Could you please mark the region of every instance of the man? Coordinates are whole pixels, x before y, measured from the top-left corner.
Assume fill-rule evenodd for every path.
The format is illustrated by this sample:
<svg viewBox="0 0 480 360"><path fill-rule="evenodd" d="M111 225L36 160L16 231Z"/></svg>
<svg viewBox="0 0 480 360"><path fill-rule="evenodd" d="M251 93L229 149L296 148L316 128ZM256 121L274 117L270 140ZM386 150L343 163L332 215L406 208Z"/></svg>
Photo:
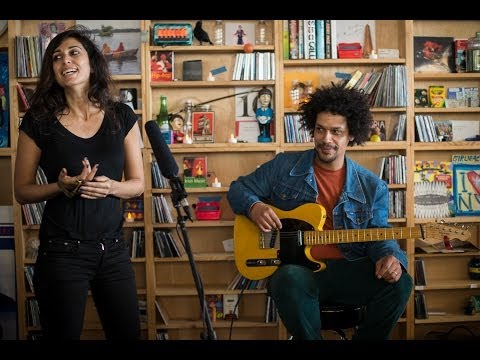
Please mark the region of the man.
<svg viewBox="0 0 480 360"><path fill-rule="evenodd" d="M345 89L340 86L333 85L317 89L300 108L305 120L305 125L313 137L314 149L299 152L281 153L246 176L242 176L232 183L227 196L234 213L248 216L264 233L282 229L282 223L271 205L284 211L290 211L306 203L319 203L325 208L326 220L322 230L383 228L388 227L388 186L370 171L346 156L347 147L363 143L368 140L371 124L373 120L366 97L355 89ZM311 246L310 257L325 262L326 268L321 271L313 271L310 267L293 263L283 264L277 268L269 280L268 291L275 301L280 316L288 331L298 340L310 340L321 339L320 306L327 303L362 304L366 306L365 319L359 327L353 339L388 339L394 326L403 312L412 290L412 279L406 270L408 266L406 255L395 240Z"/></svg>

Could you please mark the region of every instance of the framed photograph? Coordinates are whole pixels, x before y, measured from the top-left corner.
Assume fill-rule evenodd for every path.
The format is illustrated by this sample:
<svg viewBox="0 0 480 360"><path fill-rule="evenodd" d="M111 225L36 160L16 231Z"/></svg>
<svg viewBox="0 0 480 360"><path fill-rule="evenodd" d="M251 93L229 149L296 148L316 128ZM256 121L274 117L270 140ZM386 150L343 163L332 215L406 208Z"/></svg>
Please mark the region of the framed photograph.
<svg viewBox="0 0 480 360"><path fill-rule="evenodd" d="M478 200L480 196L480 165L475 164L455 163L453 165L453 187L454 211L456 216L470 216L468 215L476 216L480 215L480 204Z"/></svg>
<svg viewBox="0 0 480 360"><path fill-rule="evenodd" d="M255 44L255 23L250 23L238 21L225 21L225 45L238 45L242 46L248 43Z"/></svg>
<svg viewBox="0 0 480 360"><path fill-rule="evenodd" d="M193 136L193 143L214 143L214 127L215 115L213 111L194 111L192 114Z"/></svg>
<svg viewBox="0 0 480 360"><path fill-rule="evenodd" d="M132 110L134 110L138 109L137 98L137 89L135 88L121 88L119 92L119 101L126 104L132 108Z"/></svg>
<svg viewBox="0 0 480 360"><path fill-rule="evenodd" d="M140 47L141 41L140 20L77 20L77 24L83 25L90 29L94 36L94 41L104 55L108 62L110 70L112 75L141 74L141 62Z"/></svg>

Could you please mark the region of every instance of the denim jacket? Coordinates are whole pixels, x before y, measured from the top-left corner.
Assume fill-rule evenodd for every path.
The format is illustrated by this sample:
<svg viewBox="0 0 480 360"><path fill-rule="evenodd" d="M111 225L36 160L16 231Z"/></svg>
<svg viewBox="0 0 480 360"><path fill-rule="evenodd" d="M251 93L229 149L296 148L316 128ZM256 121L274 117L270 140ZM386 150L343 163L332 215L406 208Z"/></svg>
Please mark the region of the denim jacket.
<svg viewBox="0 0 480 360"><path fill-rule="evenodd" d="M260 166L252 173L246 176L241 176L231 183L227 198L233 210L237 214L248 216L251 206L258 201L265 202L285 211L290 211L305 203L316 203L318 192L314 174L313 162L316 152L312 149L302 152L280 153L273 159ZM387 184L373 173L347 157L346 162L346 180L341 194L333 212L333 224L335 229L356 229L383 228L392 227L388 223L388 214L389 200ZM339 244L339 248L347 260L354 260L364 257L368 257L374 262L387 255L393 255L399 260L404 269L407 269L408 260L405 253L399 246L396 240L392 240Z"/></svg>

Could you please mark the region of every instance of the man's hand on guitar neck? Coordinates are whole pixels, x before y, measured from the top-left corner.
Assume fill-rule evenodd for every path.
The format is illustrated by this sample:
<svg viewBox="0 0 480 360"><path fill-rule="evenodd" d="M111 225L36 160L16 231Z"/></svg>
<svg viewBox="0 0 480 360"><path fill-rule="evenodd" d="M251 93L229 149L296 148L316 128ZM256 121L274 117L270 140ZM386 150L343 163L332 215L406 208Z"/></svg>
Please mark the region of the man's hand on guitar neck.
<svg viewBox="0 0 480 360"><path fill-rule="evenodd" d="M402 268L397 258L392 255L388 255L380 259L376 262L376 270L375 274L378 279L382 278L386 281L390 283L397 282L400 278L402 274Z"/></svg>
<svg viewBox="0 0 480 360"><path fill-rule="evenodd" d="M280 220L272 208L262 202L258 202L253 204L250 210L249 218L264 232L269 232L273 230L282 229L282 224Z"/></svg>

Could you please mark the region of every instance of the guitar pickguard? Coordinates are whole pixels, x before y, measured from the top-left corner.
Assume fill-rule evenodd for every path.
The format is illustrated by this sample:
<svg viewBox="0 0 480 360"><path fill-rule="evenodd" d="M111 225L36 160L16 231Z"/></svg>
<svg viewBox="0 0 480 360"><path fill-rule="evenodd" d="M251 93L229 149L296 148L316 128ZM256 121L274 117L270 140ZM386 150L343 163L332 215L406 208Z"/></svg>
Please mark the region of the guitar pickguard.
<svg viewBox="0 0 480 360"><path fill-rule="evenodd" d="M280 232L280 249L278 250L278 254L281 261L280 265L291 264L295 264L304 266L316 272L320 268L320 264L310 261L306 256L304 242L302 238L303 231L311 230L315 229L308 223L298 219L282 219L282 229Z"/></svg>

